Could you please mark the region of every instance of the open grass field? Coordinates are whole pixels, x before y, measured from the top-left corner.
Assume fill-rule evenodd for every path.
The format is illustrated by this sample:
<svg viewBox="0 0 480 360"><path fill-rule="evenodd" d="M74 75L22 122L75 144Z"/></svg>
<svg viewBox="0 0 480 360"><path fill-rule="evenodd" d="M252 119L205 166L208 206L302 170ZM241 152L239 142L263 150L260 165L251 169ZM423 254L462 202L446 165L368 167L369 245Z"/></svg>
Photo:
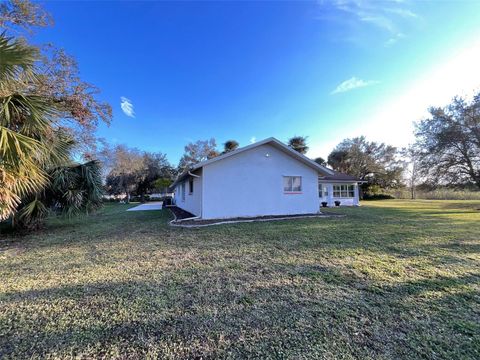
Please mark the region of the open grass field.
<svg viewBox="0 0 480 360"><path fill-rule="evenodd" d="M72 221L52 219L44 231L24 237L2 236L0 243L0 358L215 358L278 358L315 359L387 358L480 359L480 201L392 201L364 202L362 207L334 209L328 211L347 214L346 218L327 218L227 225L196 229L168 228L170 213L165 210L153 212L125 212L129 205L108 205L96 215Z"/></svg>

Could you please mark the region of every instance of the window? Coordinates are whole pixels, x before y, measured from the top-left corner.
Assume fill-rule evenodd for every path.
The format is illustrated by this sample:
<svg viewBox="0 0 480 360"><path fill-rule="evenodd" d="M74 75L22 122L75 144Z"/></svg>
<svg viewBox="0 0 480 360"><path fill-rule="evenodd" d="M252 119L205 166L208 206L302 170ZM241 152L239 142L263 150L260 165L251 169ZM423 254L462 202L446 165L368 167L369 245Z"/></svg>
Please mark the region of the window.
<svg viewBox="0 0 480 360"><path fill-rule="evenodd" d="M185 201L185 182L183 182L181 188L182 201Z"/></svg>
<svg viewBox="0 0 480 360"><path fill-rule="evenodd" d="M354 185L333 185L333 197L338 198L340 197L345 198L351 198L355 197L355 194Z"/></svg>
<svg viewBox="0 0 480 360"><path fill-rule="evenodd" d="M302 190L302 178L299 176L284 176L283 178L284 192L301 192Z"/></svg>
<svg viewBox="0 0 480 360"><path fill-rule="evenodd" d="M328 197L328 187L325 185L319 183L318 186L318 191L319 197Z"/></svg>
<svg viewBox="0 0 480 360"><path fill-rule="evenodd" d="M193 178L190 178L189 181L189 194L192 194L193 192L194 185L194 181Z"/></svg>

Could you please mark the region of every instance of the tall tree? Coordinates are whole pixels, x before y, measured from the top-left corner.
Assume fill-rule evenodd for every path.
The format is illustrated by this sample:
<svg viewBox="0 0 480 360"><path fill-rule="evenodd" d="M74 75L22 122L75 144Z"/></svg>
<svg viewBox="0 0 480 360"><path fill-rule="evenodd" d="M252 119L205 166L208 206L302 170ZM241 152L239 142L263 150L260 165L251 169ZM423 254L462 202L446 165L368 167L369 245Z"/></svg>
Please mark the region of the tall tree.
<svg viewBox="0 0 480 360"><path fill-rule="evenodd" d="M184 150L184 154L180 160L178 167L180 171L184 171L194 165L198 163L215 157L219 155L218 151L216 149L216 142L214 138L207 140L199 140L194 143L189 143L185 146Z"/></svg>
<svg viewBox="0 0 480 360"><path fill-rule="evenodd" d="M131 193L135 191L139 183L144 179L145 175L148 171L143 154L137 149L128 148L126 145L118 145L109 151L110 164L109 165L110 169L106 179L106 188L109 193L114 194L126 194L126 201L129 202L130 200Z"/></svg>
<svg viewBox="0 0 480 360"><path fill-rule="evenodd" d="M59 125L69 130L81 146L79 149L84 157L91 159L96 143L95 132L100 121L109 125L112 117L112 110L110 104L97 100L100 90L95 86L82 80L79 75L79 68L76 60L62 49L58 49L50 45L42 47L41 61L36 65L39 73L37 86L33 89L34 93L47 98L56 108L59 115L56 120Z"/></svg>
<svg viewBox="0 0 480 360"><path fill-rule="evenodd" d="M236 150L239 146L239 143L235 140L229 140L224 143L224 149L222 153L223 154Z"/></svg>
<svg viewBox="0 0 480 360"><path fill-rule="evenodd" d="M318 157L313 160L318 164L322 166L327 166L327 161L321 157Z"/></svg>
<svg viewBox="0 0 480 360"><path fill-rule="evenodd" d="M126 194L126 201L129 202L131 194L140 195L143 201L145 195L150 191L158 187L157 180L162 179L166 181L172 181L176 173L168 161L165 154L159 153L142 152L134 148L130 148L125 145L118 145L112 148L105 142L103 148L96 157L100 158L106 169L106 189L108 193L117 195L122 194Z"/></svg>
<svg viewBox="0 0 480 360"><path fill-rule="evenodd" d="M145 172L139 176L140 181L137 184L135 191L137 195L141 196L143 202L146 194L150 191L154 189L160 184L164 184L168 181L173 180L175 174L174 170L168 161L165 154L159 153L153 153L145 152L143 155L143 161L145 165ZM164 182L157 182L160 178Z"/></svg>
<svg viewBox="0 0 480 360"><path fill-rule="evenodd" d="M94 87L81 81L78 76L78 68L63 64L59 57L51 57L39 47L29 46L24 38L20 41L7 36L5 32L0 35L0 221L12 216L19 217L36 207L31 205L33 200L40 208L40 201L45 199L42 194L51 187L53 178L52 169L75 166L71 159L72 152L77 141L72 140L73 133L93 133L99 119L108 122L111 116L111 108L107 105L96 101ZM25 1L11 1L0 4L0 23L3 28L18 32L23 29L28 31L35 26L44 26L49 24L49 17L38 5ZM33 218L38 211L30 211L29 217Z"/></svg>
<svg viewBox="0 0 480 360"><path fill-rule="evenodd" d="M78 66L76 60L62 49L56 47L52 44L31 47L36 53L34 64L35 70L35 81L23 81L23 86L29 94L41 97L50 103L56 110L56 116L51 119L56 125L64 128L72 134L78 144L77 149L86 159L91 159L95 144L95 131L100 121L110 124L112 116L112 110L110 104L98 100L99 88L81 79ZM31 34L35 28L53 25L53 19L39 4L26 0L11 0L0 3L0 27L7 29L16 35L20 36L25 32ZM27 41L22 38L22 43Z"/></svg>
<svg viewBox="0 0 480 360"><path fill-rule="evenodd" d="M419 122L416 129L416 145L419 150L419 163L421 174L431 182L437 184L462 184L471 183L480 189L480 92L470 101L460 97L454 98L451 104L443 108L437 107L430 108L430 117Z"/></svg>
<svg viewBox="0 0 480 360"><path fill-rule="evenodd" d="M407 185L410 190L412 200L416 198L416 190L418 183L420 179L419 162L419 150L413 145L409 146L409 147L402 149L401 153L405 160L406 165L404 173L406 180Z"/></svg>
<svg viewBox="0 0 480 360"><path fill-rule="evenodd" d="M399 186L401 182L403 167L396 148L383 143L369 142L363 136L356 138L343 140L328 156L328 164L336 171L347 173L363 180L367 180L371 184L379 185L383 188L393 188Z"/></svg>
<svg viewBox="0 0 480 360"><path fill-rule="evenodd" d="M300 153L302 154L306 154L309 148L307 145L307 137L299 136L295 136L291 138L290 138L288 142L288 146Z"/></svg>
<svg viewBox="0 0 480 360"><path fill-rule="evenodd" d="M28 82L34 82L36 78L34 71L34 64L39 54L34 48L27 46L23 43L7 38L3 33L0 37L0 57L2 61L0 65L0 221L6 219L12 215L21 202L21 198L42 188L48 183L48 176L44 169L45 165L56 158L51 153L48 143L51 139L50 133L52 132L51 120L55 115L56 109L50 106L47 99L19 91L24 90L23 83Z"/></svg>
<svg viewBox="0 0 480 360"><path fill-rule="evenodd" d="M33 229L40 227L49 210L54 209L69 215L92 210L100 205L101 180L98 169L98 164L94 161L84 164L78 164L71 160L71 152L76 143L67 130L56 123L57 109L46 97L29 93L28 88L24 86L25 80L32 85L37 79L33 62L37 53L34 48L0 35L0 57L3 61L0 73L0 220L11 217L13 224L18 227Z"/></svg>
<svg viewBox="0 0 480 360"><path fill-rule="evenodd" d="M166 193L168 192L168 189L173 182L173 177L171 178L160 178L156 179L153 183L153 188L161 192ZM176 172L172 172L173 175Z"/></svg>

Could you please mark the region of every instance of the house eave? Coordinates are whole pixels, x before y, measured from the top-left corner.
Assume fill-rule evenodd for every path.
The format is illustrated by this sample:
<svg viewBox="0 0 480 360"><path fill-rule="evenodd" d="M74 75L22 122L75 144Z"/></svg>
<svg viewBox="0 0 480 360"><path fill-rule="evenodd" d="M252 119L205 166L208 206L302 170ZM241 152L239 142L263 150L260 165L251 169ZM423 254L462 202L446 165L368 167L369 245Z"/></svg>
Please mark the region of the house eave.
<svg viewBox="0 0 480 360"><path fill-rule="evenodd" d="M367 183L367 181L354 179L350 180L346 180L344 179L340 180L332 179L319 179L318 182L321 183Z"/></svg>

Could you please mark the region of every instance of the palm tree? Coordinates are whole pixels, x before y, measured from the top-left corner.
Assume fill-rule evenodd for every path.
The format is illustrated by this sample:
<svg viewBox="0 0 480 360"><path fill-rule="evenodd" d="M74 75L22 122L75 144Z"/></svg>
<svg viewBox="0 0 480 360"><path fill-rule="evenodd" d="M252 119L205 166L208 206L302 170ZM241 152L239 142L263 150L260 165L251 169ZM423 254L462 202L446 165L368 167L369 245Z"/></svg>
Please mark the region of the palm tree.
<svg viewBox="0 0 480 360"><path fill-rule="evenodd" d="M222 154L236 150L239 146L239 143L235 140L229 140L224 143L224 152L223 150Z"/></svg>
<svg viewBox="0 0 480 360"><path fill-rule="evenodd" d="M59 214L63 214L70 217L82 213L87 213L96 209L102 205L102 193L101 170L100 164L96 159L83 164L78 164L74 163L67 165L54 168L49 171L49 176L50 180L48 184L42 191L31 194L23 200L21 205L14 219L16 226L27 229L36 229L40 227L52 208Z"/></svg>
<svg viewBox="0 0 480 360"><path fill-rule="evenodd" d="M51 207L70 215L82 210L89 210L99 206L101 199L101 173L98 161L91 161L85 164L74 163L71 159L71 153L76 144L67 130L57 125L56 120L59 115L54 103L47 98L35 94L30 90L35 88L37 77L35 73L35 62L38 58L37 50L18 41L14 41L1 34L0 39L0 210L0 221L10 218L15 224L31 228L38 226Z"/></svg>
<svg viewBox="0 0 480 360"><path fill-rule="evenodd" d="M327 161L321 157L318 157L313 160L318 164L322 166L327 166Z"/></svg>
<svg viewBox="0 0 480 360"><path fill-rule="evenodd" d="M291 138L290 138L288 142L288 146L300 153L302 154L306 154L309 148L307 145L307 137L299 136L295 136Z"/></svg>
<svg viewBox="0 0 480 360"><path fill-rule="evenodd" d="M35 79L33 68L38 55L36 49L27 46L17 41L12 41L1 33L0 38L0 96L0 221L10 217L21 202L21 198L29 193L40 190L47 183L48 177L43 168L45 164L49 150L44 141L49 137L50 132L49 119L55 111L46 100L34 95L29 95L22 93Z"/></svg>

